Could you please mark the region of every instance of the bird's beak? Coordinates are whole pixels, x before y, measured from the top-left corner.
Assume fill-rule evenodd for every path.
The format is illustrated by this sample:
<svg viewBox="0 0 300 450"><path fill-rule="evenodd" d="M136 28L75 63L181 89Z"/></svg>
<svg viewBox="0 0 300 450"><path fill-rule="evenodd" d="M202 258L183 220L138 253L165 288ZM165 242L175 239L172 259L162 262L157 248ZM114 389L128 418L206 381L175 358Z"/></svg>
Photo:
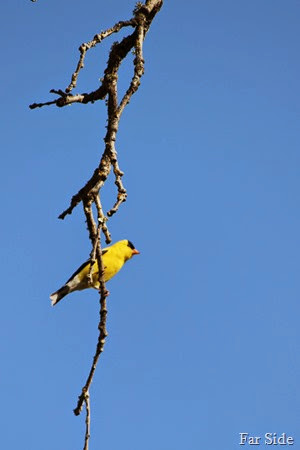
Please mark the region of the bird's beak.
<svg viewBox="0 0 300 450"><path fill-rule="evenodd" d="M137 249L133 249L132 251L132 255L136 255L141 253L137 250Z"/></svg>

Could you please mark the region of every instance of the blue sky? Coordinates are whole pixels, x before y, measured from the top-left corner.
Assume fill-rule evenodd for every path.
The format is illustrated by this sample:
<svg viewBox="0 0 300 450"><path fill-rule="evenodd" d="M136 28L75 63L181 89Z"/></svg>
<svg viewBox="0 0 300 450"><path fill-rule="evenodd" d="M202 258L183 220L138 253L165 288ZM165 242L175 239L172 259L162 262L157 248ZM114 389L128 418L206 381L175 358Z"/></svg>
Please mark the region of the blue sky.
<svg viewBox="0 0 300 450"><path fill-rule="evenodd" d="M109 222L114 241L128 237L141 252L109 284L108 339L91 388L92 426L91 449L124 450L239 449L239 431L262 437L267 431L295 437L294 449L300 449L299 264L300 223L299 200L299 93L300 2L295 0L185 2L176 0L167 2L153 23L145 43L145 74L140 88L123 115L116 143L129 199ZM66 88L76 63L78 46L115 22L130 17L135 2L109 1L37 1L2 2L1 53L1 125L2 147L1 179L2 203L2 308L0 334L2 345L2 401L1 416L3 448L33 450L75 450L83 447L84 415L76 418L72 412L89 369L97 338L98 300L96 291L76 292L52 309L48 295L59 287L88 255L90 248L81 206L62 222L56 218L91 174L102 154L106 115L103 103L29 111L29 103L51 99L50 88ZM108 49L115 36L107 44L91 51L78 86L78 92L94 89L102 75ZM103 190L104 209L109 211L116 195L112 177ZM125 88L132 71L129 63L121 70L120 91Z"/></svg>

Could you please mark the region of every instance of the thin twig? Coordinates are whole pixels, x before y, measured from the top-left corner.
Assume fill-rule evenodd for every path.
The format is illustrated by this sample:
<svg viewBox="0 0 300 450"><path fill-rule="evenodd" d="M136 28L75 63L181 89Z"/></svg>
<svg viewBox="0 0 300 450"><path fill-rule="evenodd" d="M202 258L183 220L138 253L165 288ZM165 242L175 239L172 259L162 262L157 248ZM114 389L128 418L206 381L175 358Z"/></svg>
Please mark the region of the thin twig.
<svg viewBox="0 0 300 450"><path fill-rule="evenodd" d="M105 340L108 335L106 328L107 308L106 299L109 294L105 286L103 265L101 248L100 235L97 235L97 227L93 215L91 205L86 205L85 209L85 213L90 235L93 245L96 243L96 257L98 265L100 290L99 288L100 298L100 318L98 328L99 331L98 340L94 357L86 382L82 389L81 393L78 398L77 406L74 410L74 415L80 415L85 398L86 392L88 392L93 379L99 357L103 351L105 343Z"/></svg>
<svg viewBox="0 0 300 450"><path fill-rule="evenodd" d="M95 204L97 209L98 219L98 227L102 228L103 233L105 236L106 240L106 244L107 244L111 243L112 239L111 240L111 235L106 224L108 219L107 218L104 214L103 211L99 195L96 195L95 198Z"/></svg>
<svg viewBox="0 0 300 450"><path fill-rule="evenodd" d="M115 176L115 186L116 184L118 190L117 199L113 207L107 213L108 217L110 217L115 213L116 213L119 207L122 203L126 201L127 197L127 192L122 182L122 177L124 174L124 172L120 170L117 157L117 153L115 149L115 146L113 144L113 152L111 155L111 163L113 167L113 171Z"/></svg>
<svg viewBox="0 0 300 450"><path fill-rule="evenodd" d="M90 266L89 271L87 275L88 282L91 287L93 286L93 282L92 275L93 265L95 264L96 260L96 255L97 243L100 236L101 228L101 223L98 223L96 234L95 236L93 233L93 222L91 218L92 218L92 205L91 201L89 202L85 202L84 206L84 210L86 217L86 221L90 236L89 236L92 243L92 249L90 253Z"/></svg>
<svg viewBox="0 0 300 450"><path fill-rule="evenodd" d="M140 80L144 72L144 65L143 52L144 28L142 25L137 28L137 37L135 47L135 51L136 57L134 60L134 75L132 79L129 87L119 105L118 110L118 115L121 115L125 107L129 102L131 97L137 90L140 84Z"/></svg>
<svg viewBox="0 0 300 450"><path fill-rule="evenodd" d="M74 415L79 415L81 412L83 404L86 391L90 388L99 358L104 349L105 340L108 335L106 328L107 307L106 302L106 298L109 294L109 292L105 290L105 296L101 295L101 303L100 322L98 328L99 332L97 345L91 368L85 384L80 395L79 395L77 404L74 410Z"/></svg>
<svg viewBox="0 0 300 450"><path fill-rule="evenodd" d="M107 107L108 113L108 122L106 135L104 139L105 143L105 149L100 162L99 167L95 170L93 175L83 188L76 194L72 198L70 206L60 214L59 218L64 219L67 214L71 214L74 208L82 201L86 198L95 198L101 188L109 175L111 168L111 159L116 158L114 144L119 123L116 113L117 107L117 75L111 78L108 95Z"/></svg>
<svg viewBox="0 0 300 450"><path fill-rule="evenodd" d="M84 67L84 62L85 56L88 50L94 47L112 34L119 32L121 28L129 26L136 26L134 18L128 21L121 21L116 24L112 27L95 35L93 39L86 43L81 44L79 48L80 56L77 65L76 69L72 75L71 81L69 85L65 90L66 93L69 93L77 85L77 81L80 70Z"/></svg>
<svg viewBox="0 0 300 450"><path fill-rule="evenodd" d="M90 430L90 425L91 421L90 414L90 398L88 390L85 394L84 399L86 406L86 421L85 419L86 426L85 437L84 446L83 450L88 450L89 448Z"/></svg>
<svg viewBox="0 0 300 450"><path fill-rule="evenodd" d="M58 105L57 104L57 100L55 100L51 101L42 103L34 103L30 105L29 106L30 109L34 109L43 107L44 106L48 106L54 104ZM30 0L33 1L37 1L35 0Z"/></svg>
<svg viewBox="0 0 300 450"><path fill-rule="evenodd" d="M127 197L127 193L125 189L123 190L125 191L119 191L117 196L117 200L114 205L107 213L108 216L110 217L117 212L117 211L122 203L126 201Z"/></svg>

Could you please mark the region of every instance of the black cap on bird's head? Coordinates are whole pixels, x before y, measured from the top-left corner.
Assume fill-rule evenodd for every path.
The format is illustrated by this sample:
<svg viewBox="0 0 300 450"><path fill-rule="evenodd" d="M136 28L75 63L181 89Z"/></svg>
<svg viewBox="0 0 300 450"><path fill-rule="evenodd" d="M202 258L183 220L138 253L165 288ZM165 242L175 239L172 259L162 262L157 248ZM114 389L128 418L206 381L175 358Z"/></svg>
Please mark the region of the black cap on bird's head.
<svg viewBox="0 0 300 450"><path fill-rule="evenodd" d="M130 247L132 249L132 253L133 255L136 254L140 254L140 252L136 249L131 241L127 240L127 244L129 248Z"/></svg>

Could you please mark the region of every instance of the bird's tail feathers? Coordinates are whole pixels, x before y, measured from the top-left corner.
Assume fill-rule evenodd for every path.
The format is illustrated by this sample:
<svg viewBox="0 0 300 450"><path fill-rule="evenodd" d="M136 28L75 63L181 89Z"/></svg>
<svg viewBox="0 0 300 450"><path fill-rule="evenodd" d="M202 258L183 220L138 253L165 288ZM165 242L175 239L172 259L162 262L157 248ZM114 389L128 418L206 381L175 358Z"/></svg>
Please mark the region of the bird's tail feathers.
<svg viewBox="0 0 300 450"><path fill-rule="evenodd" d="M58 290L50 295L52 306L56 305L58 302L70 292L70 287L67 285L65 285Z"/></svg>

